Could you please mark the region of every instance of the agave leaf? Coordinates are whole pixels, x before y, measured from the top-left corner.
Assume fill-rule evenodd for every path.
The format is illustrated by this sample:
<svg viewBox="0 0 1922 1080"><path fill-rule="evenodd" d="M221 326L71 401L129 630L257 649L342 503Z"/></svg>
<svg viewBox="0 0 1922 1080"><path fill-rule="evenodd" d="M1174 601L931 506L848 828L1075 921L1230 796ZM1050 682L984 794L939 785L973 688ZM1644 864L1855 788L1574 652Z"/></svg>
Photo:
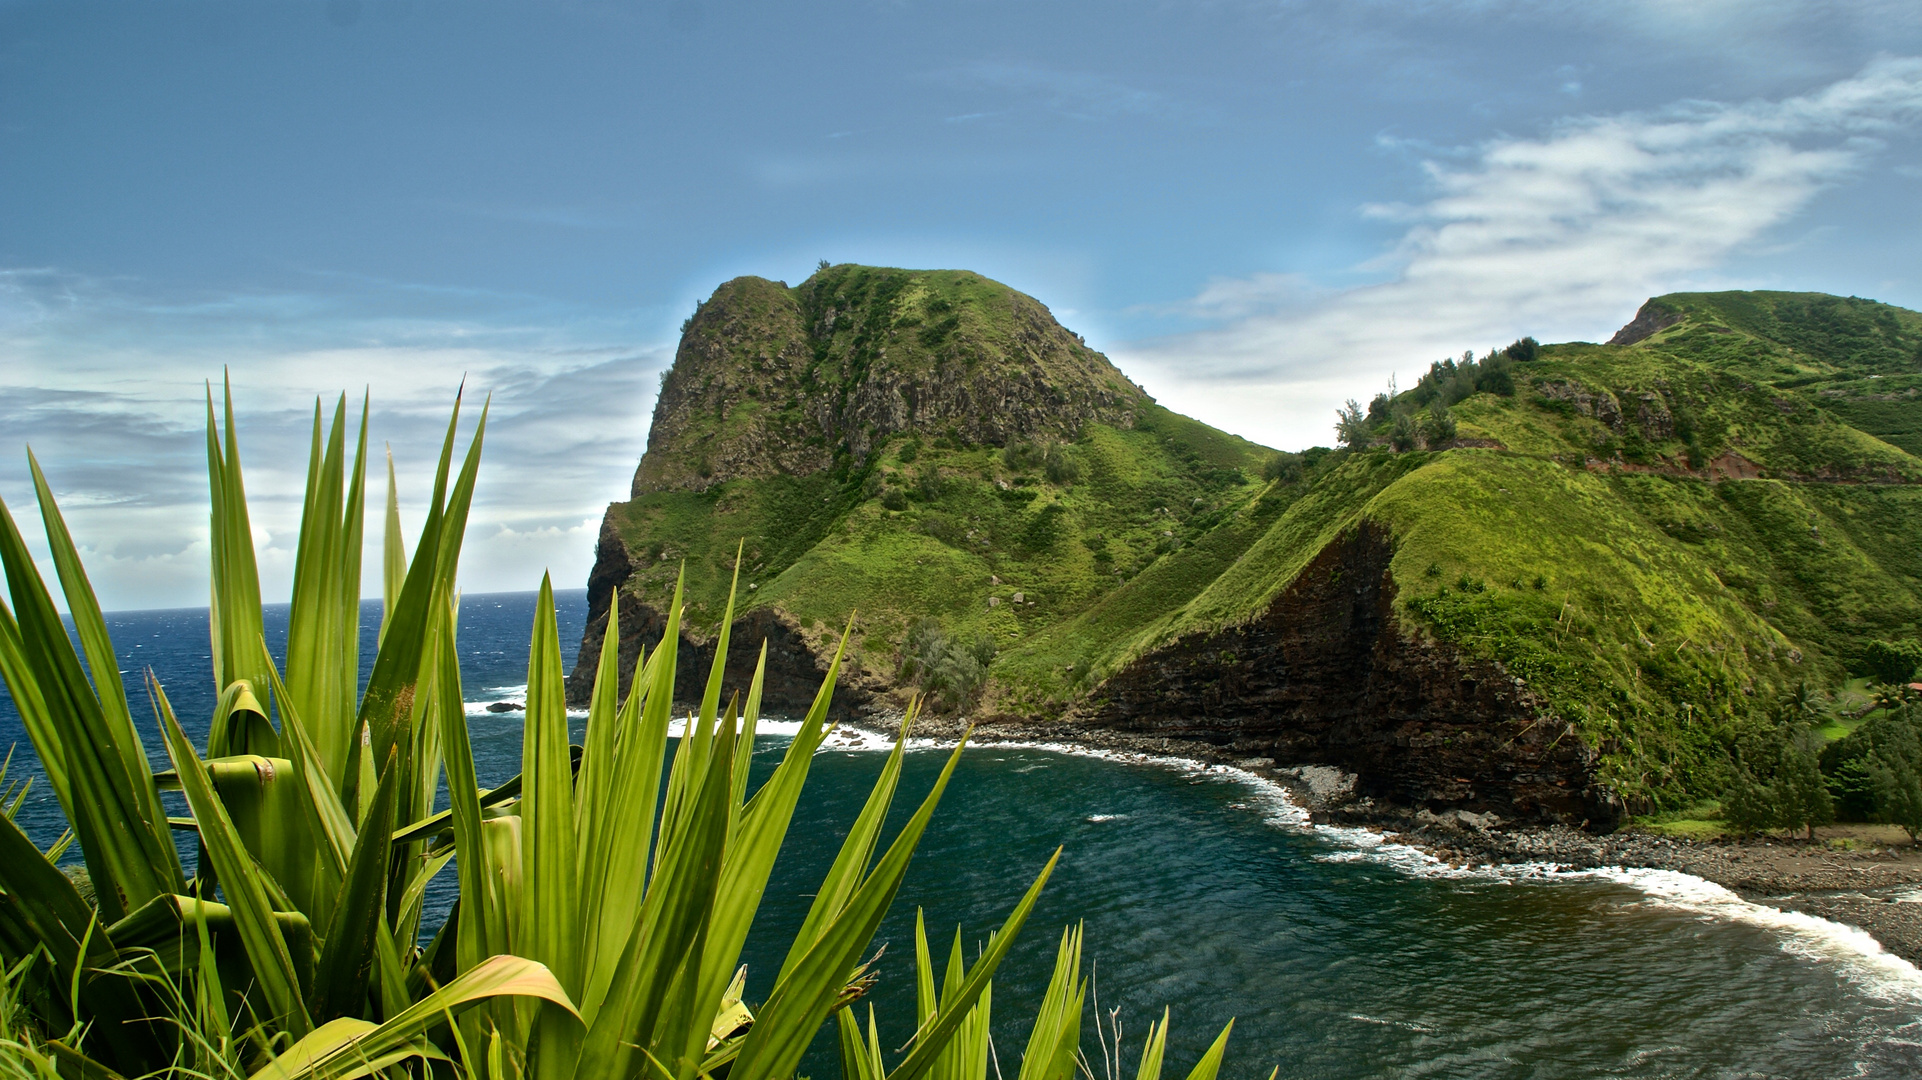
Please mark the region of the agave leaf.
<svg viewBox="0 0 1922 1080"><path fill-rule="evenodd" d="M704 717L715 716L719 708L722 685L731 637L731 629L738 585L739 572L744 544L743 539L737 546L737 554L733 569L728 598L718 632L714 657L701 703L700 714Z"/></svg>
<svg viewBox="0 0 1922 1080"><path fill-rule="evenodd" d="M254 754L271 757L289 756L281 753L281 738L268 721L264 709L250 684L242 680L231 683L220 693L209 729L206 757L210 758Z"/></svg>
<svg viewBox="0 0 1922 1080"><path fill-rule="evenodd" d="M149 687L159 714L168 749L199 828L205 850L221 880L222 888L235 915L236 925L262 992L273 1014L272 1020L299 1039L314 1028L302 997L292 954L274 916L263 874L250 856L199 758L179 725L162 688L149 675Z"/></svg>
<svg viewBox="0 0 1922 1080"><path fill-rule="evenodd" d="M451 620L451 604L443 604L433 630L432 654L436 667L434 691L442 707L435 712L442 731L450 804L449 819L453 824L462 917L457 930L457 964L463 971L477 965L484 956L508 951L509 943L506 922L491 915L499 906L494 897L494 874L482 832L482 810L464 712L451 706L460 704L462 693L457 654L445 629Z"/></svg>
<svg viewBox="0 0 1922 1080"><path fill-rule="evenodd" d="M1058 848L998 931L991 938L987 950L976 962L961 985L950 995L944 995L933 1024L917 1031L912 1051L889 1075L889 1080L914 1080L933 1067L950 1040L968 1018L977 1001L985 1000L994 972L1013 944L1058 862L1061 852Z"/></svg>
<svg viewBox="0 0 1922 1080"><path fill-rule="evenodd" d="M791 1075L811 1039L839 1001L848 972L854 970L904 878L911 856L960 759L965 738L949 759L931 791L877 865L843 909L789 973L777 982L730 1073L730 1080L763 1080Z"/></svg>
<svg viewBox="0 0 1922 1080"><path fill-rule="evenodd" d="M1166 1037L1170 1018L1169 1011L1165 1008L1160 1023L1151 1023L1134 1080L1160 1080L1165 1053Z"/></svg>
<svg viewBox="0 0 1922 1080"><path fill-rule="evenodd" d="M290 907L309 913L331 910L331 896L324 900L317 895L318 882L331 880L319 857L321 842L310 830L310 796L297 768L288 759L251 755L208 759L203 763L225 810L247 850L273 884L285 890Z"/></svg>
<svg viewBox="0 0 1922 1080"><path fill-rule="evenodd" d="M1187 1076L1187 1080L1215 1080L1225 1053L1225 1048L1235 1022L1231 1019Z"/></svg>
<svg viewBox="0 0 1922 1080"><path fill-rule="evenodd" d="M67 797L62 807L81 843L103 918L112 921L156 895L185 889L164 814L148 817L159 796L138 741L122 745L85 675L48 592L4 503L0 503L0 564L4 566L13 600L26 674L36 688L19 694L25 700L39 699L49 723L44 731L28 730L43 761L59 762L52 772L66 777Z"/></svg>
<svg viewBox="0 0 1922 1080"><path fill-rule="evenodd" d="M837 1013L839 1041L844 1080L885 1080L886 1074L885 1060L881 1051L872 1003L868 1009L868 1036L863 1038L861 1027L851 1010L843 1009Z"/></svg>
<svg viewBox="0 0 1922 1080"><path fill-rule="evenodd" d="M252 1080L302 1080L307 1077L347 1080L369 1075L411 1055L390 1056L413 1047L422 1034L446 1021L446 1017L484 1000L508 995L549 1001L571 1015L575 1012L572 1001L547 969L536 961L514 956L493 956L379 1026L363 1020L340 1019L313 1031L252 1076Z"/></svg>
<svg viewBox="0 0 1922 1080"><path fill-rule="evenodd" d="M337 787L344 778L353 726L358 672L358 621L367 409L365 403L351 482L347 477L345 457L346 399L340 396L322 453L322 413L316 401L305 503L297 547L287 641L286 681L300 716L310 725L309 733Z"/></svg>
<svg viewBox="0 0 1922 1080"><path fill-rule="evenodd" d="M389 446L386 457L388 483L383 548L383 613L379 636L383 641L403 587L407 567L404 538L402 534L398 502L398 492L392 454Z"/></svg>
<svg viewBox="0 0 1922 1080"><path fill-rule="evenodd" d="M449 601L485 432L487 410L484 406L458 479L448 494L446 480L451 462L459 413L458 401L450 421L437 472L435 495L415 553L363 695L356 730L366 727L374 760L383 760L392 747L404 743L411 749L410 724L414 714L414 699L431 622L437 607ZM351 757L359 759L360 743L357 735L348 748ZM358 786L358 770L349 766L348 783Z"/></svg>
<svg viewBox="0 0 1922 1080"><path fill-rule="evenodd" d="M1087 983L1080 975L1082 931L1078 925L1064 930L1058 949L1053 974L1034 1024L1019 1073L1019 1080L1072 1080L1079 1048L1079 1034Z"/></svg>
<svg viewBox="0 0 1922 1080"><path fill-rule="evenodd" d="M649 866L665 854L665 837L655 837L654 849L632 838L653 837L675 683L684 577L684 569L670 606L661 642L631 683L629 696L622 706L613 777L606 812L591 824L587 864L606 868L585 882L595 916L585 923L586 974L581 1008L591 1035L601 1007L634 934L649 885Z"/></svg>
<svg viewBox="0 0 1922 1080"><path fill-rule="evenodd" d="M720 898L710 932L710 946L703 972L703 1000L717 997L730 971L735 967L801 795L815 753L825 735L827 711L838 673L841 651L838 647L820 691L778 766L740 815L722 875ZM749 723L757 719L765 675L766 649L764 644L748 697ZM745 789L745 775L751 760L751 726L743 735L745 751L736 761L734 799L737 807Z"/></svg>
<svg viewBox="0 0 1922 1080"><path fill-rule="evenodd" d="M332 897L344 879L356 840L356 829L336 793L336 789L280 677L269 653L265 658L265 667L271 680L273 697L283 717L284 743L306 799L300 803L311 836L317 840L312 853L317 865L316 896ZM328 906L311 912L318 917L331 921L331 898ZM263 653L268 652L264 638L258 643Z"/></svg>
<svg viewBox="0 0 1922 1080"><path fill-rule="evenodd" d="M522 867L521 918L522 934L516 952L544 963L561 983L579 993L580 981L576 838L572 767L557 626L550 578L544 575L539 593L530 647L525 721L523 727ZM570 1076L580 1025L542 1009L537 1074L552 1077Z"/></svg>
<svg viewBox="0 0 1922 1080"><path fill-rule="evenodd" d="M49 548L92 679L102 730L123 761L127 774L135 786L132 794L151 835L164 838L164 832L154 828L165 816L151 778L151 768L130 713L115 654L102 614L67 527L40 466L29 449L28 459ZM157 869L163 877L170 876L166 859ZM171 862L171 876L179 876L177 858ZM162 843L167 855L173 855L171 843Z"/></svg>
<svg viewBox="0 0 1922 1080"><path fill-rule="evenodd" d="M719 743L727 752L710 756L709 767L688 804L684 829L660 841L665 847L642 904L638 924L628 940L601 1008L591 1021L582 1048L577 1076L625 1076L632 1072L633 1032L655 1033L679 974L685 966L698 973L705 926L712 912L725 847L731 786L733 724L724 724ZM686 1033L682 1032L669 1054L685 1053Z"/></svg>
<svg viewBox="0 0 1922 1080"><path fill-rule="evenodd" d="M579 842L579 876L583 897L588 906L584 910L585 922L594 919L599 897L591 885L603 870L602 866L590 865L602 851L601 838L596 835L597 828L610 824L606 819L614 769L619 720L618 691L619 648L619 590L615 588L609 598L601 650L591 693L582 759L576 780L575 829ZM641 689L637 679L633 689Z"/></svg>
<svg viewBox="0 0 1922 1080"><path fill-rule="evenodd" d="M313 1012L324 1021L359 1013L374 960L377 936L382 934L392 830L399 785L398 750L391 752L380 779L371 812L364 819L337 898L317 967Z"/></svg>
<svg viewBox="0 0 1922 1080"><path fill-rule="evenodd" d="M899 782L904 759L905 743L917 713L917 702L911 701L894 746L863 808L853 824L822 883L775 981L785 980L843 908L865 877ZM829 672L834 674L847 638L846 631ZM817 694L815 708L825 713L827 698Z"/></svg>
<svg viewBox="0 0 1922 1080"><path fill-rule="evenodd" d="M239 457L230 379L223 378L225 441L224 450L209 384L207 391L207 442L211 507L211 597L209 619L216 694L233 681L242 680L259 687L267 682L253 655L254 642L262 636L261 607L258 573Z"/></svg>
<svg viewBox="0 0 1922 1080"><path fill-rule="evenodd" d="M4 602L0 602L0 678L4 679L22 723L36 747L58 745L58 732L30 668L18 623ZM66 817L72 821L71 795L63 757L50 757L43 753L40 757L42 768Z"/></svg>

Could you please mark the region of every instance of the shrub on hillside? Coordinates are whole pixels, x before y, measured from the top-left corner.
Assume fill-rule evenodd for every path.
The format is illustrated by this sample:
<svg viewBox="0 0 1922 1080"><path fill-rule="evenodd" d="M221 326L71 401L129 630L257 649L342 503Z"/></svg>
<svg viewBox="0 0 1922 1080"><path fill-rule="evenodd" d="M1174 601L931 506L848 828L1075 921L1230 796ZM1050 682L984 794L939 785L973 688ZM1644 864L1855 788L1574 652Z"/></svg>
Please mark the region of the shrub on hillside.
<svg viewBox="0 0 1922 1080"><path fill-rule="evenodd" d="M1267 481L1279 481L1283 483L1295 483L1302 478L1304 471L1302 455L1288 452L1277 452L1263 463L1262 478Z"/></svg>
<svg viewBox="0 0 1922 1080"><path fill-rule="evenodd" d="M1922 641L1911 640L1902 641L1875 640L1871 642L1865 651L1863 662L1867 674L1875 681L1887 684L1902 684L1914 680L1918 667L1922 667Z"/></svg>
<svg viewBox="0 0 1922 1080"><path fill-rule="evenodd" d="M938 620L924 616L911 625L901 650L899 676L902 681L921 690L932 704L946 711L959 711L972 702L985 682L996 650L992 640L984 636L966 642L950 636Z"/></svg>

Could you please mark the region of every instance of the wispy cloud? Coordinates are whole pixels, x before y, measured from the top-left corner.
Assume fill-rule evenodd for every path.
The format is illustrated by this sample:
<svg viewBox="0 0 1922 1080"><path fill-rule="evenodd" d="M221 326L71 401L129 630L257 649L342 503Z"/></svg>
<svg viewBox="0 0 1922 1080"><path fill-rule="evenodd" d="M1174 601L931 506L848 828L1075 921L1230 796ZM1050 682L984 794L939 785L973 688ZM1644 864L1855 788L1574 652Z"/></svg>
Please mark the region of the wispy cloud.
<svg viewBox="0 0 1922 1080"><path fill-rule="evenodd" d="M1424 203L1363 211L1410 223L1396 247L1369 268L1391 273L1390 280L1299 303L1292 280L1272 275L1235 282L1213 281L1191 304L1228 320L1218 328L1118 350L1132 370L1171 405L1281 445L1326 440L1335 406L1346 396L1366 396L1396 371L1407 372L1468 346L1481 348L1530 333L1547 340L1604 336L1649 295L1711 280L1727 258L1791 219L1822 191L1851 177L1883 146L1878 137L1922 122L1922 59L1883 59L1844 80L1804 96L1736 104L1690 101L1656 112L1570 118L1537 138L1504 138L1482 144L1469 161L1427 163L1430 197Z"/></svg>
<svg viewBox="0 0 1922 1080"><path fill-rule="evenodd" d="M1092 72L1065 70L1028 63L985 60L966 65L955 72L955 81L979 86L1036 101L1052 111L1080 119L1105 119L1121 116L1168 116L1178 109L1168 96Z"/></svg>
<svg viewBox="0 0 1922 1080"><path fill-rule="evenodd" d="M362 392L371 389L371 505L381 501L381 450L391 444L400 476L404 530L414 539L453 394L465 378L467 429L492 394L484 464L463 567L464 586L477 592L532 588L547 567L561 588L584 584L600 514L607 501L622 497L644 444L657 375L671 358L667 346L644 344L632 325L599 326L550 311L501 311L492 316L407 318L344 310L344 303L301 296L214 296L154 299L125 286L44 271L0 273L0 410L0 492L29 534L38 530L21 445L31 444L59 497L104 604L117 609L204 603L207 552L204 441L205 381L231 369L265 595L286 595L315 398L323 398L328 416L343 389L356 424Z"/></svg>

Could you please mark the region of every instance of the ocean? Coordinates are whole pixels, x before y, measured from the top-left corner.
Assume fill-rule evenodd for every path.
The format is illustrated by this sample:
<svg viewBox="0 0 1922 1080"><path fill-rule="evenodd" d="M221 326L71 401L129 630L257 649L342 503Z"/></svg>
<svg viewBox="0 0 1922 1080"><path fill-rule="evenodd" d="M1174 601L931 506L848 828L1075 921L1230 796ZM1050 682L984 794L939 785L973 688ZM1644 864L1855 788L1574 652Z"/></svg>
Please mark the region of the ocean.
<svg viewBox="0 0 1922 1080"><path fill-rule="evenodd" d="M1064 858L995 986L993 1032L1003 1077L1013 1076L1064 925L1083 922L1101 1015L1119 1009L1126 1064L1111 1075L1094 1037L1091 1003L1083 1046L1098 1080L1132 1073L1148 1023L1172 1006L1168 1072L1183 1075L1223 1024L1235 1018L1224 1075L1238 1079L1399 1077L1878 1077L1922 1075L1922 974L1854 929L1748 902L1701 879L1658 871L1457 870L1362 830L1312 826L1281 790L1246 773L1174 760L1105 756L1046 746L985 745L969 749L877 942L887 944L873 996L889 1049L912 1033L914 916L922 908L939 956L959 924L971 955L1058 845ZM850 732L821 751L747 947L749 1001L762 994L882 763L886 741ZM464 597L459 640L479 779L496 784L518 770L520 714L486 712L488 702L520 699L535 593ZM152 667L191 732L201 735L213 703L204 609L109 614L137 718L145 707L139 673ZM905 818L939 772L945 749L917 743L909 756L895 816ZM43 787L29 797L17 820L44 846L63 828L56 805ZM11 702L0 695L0 740L16 745L11 779L38 771ZM586 610L583 590L556 595L565 660L570 666ZM819 1079L839 1074L831 1038L821 1038L800 1071ZM757 783L788 741L772 717L756 751ZM363 606L363 669L371 665L379 605ZM443 913L455 887L450 869L430 892L430 906ZM269 644L284 643L286 607L268 609ZM157 734L147 731L150 755L163 761Z"/></svg>

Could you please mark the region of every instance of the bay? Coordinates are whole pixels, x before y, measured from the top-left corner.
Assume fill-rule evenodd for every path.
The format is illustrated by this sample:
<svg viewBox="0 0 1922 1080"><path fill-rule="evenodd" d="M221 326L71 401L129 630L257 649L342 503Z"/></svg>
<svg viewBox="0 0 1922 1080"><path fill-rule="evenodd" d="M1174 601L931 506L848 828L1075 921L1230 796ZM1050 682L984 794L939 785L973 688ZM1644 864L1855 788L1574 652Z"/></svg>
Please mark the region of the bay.
<svg viewBox="0 0 1922 1080"><path fill-rule="evenodd" d="M1898 1077L1922 1074L1922 975L1843 927L1749 903L1695 878L1648 872L1566 875L1544 869L1462 873L1360 831L1310 827L1279 791L1246 774L1174 761L1121 761L1059 748L989 745L969 749L878 940L886 945L873 998L890 1049L911 1034L913 921L921 907L940 955L959 924L971 955L1057 845L1063 862L996 984L994 1034L1002 1076L1012 1078L1064 924L1084 922L1102 1013L1119 1008L1128 1077L1148 1021L1173 1008L1170 1072L1186 1069L1230 1016L1237 1021L1225 1075L1256 1080L1278 1067L1282 1077ZM815 888L882 763L881 739L822 750L747 948L750 999L764 993ZM518 768L520 714L486 712L488 702L520 699L535 594L465 597L460 638L472 736L482 783L498 783ZM197 736L213 703L204 609L108 615L138 719L146 720L140 672L151 667ZM909 755L896 820L905 818L943 764L944 748L918 745ZM36 842L49 843L63 827L50 795L36 790L19 815ZM0 741L15 744L12 779L38 772L10 701L0 702ZM583 590L556 595L567 663L586 615ZM802 1075L838 1076L831 1040L819 1040ZM756 780L774 765L787 740L772 734L756 747ZM363 606L362 674L371 665L378 604ZM1083 1044L1097 1078L1110 1075L1092 1032L1092 1008ZM284 644L286 608L267 610L270 646ZM429 895L437 912L452 900L453 876L445 873ZM158 738L146 723L150 754L161 760Z"/></svg>

